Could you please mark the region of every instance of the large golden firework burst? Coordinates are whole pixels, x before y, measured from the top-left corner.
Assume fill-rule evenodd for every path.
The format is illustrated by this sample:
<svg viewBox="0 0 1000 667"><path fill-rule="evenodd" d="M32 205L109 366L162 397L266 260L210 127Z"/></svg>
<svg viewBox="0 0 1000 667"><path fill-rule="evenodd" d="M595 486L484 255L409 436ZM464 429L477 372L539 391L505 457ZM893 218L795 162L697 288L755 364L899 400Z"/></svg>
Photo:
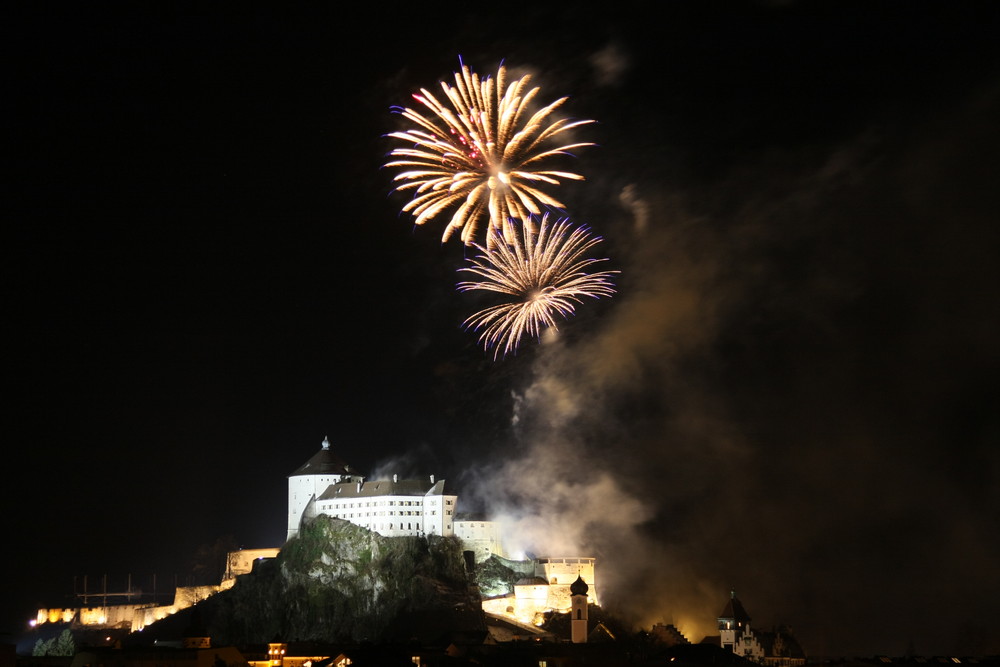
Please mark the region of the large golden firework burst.
<svg viewBox="0 0 1000 667"><path fill-rule="evenodd" d="M593 143L552 144L554 139L571 129L595 121L585 120L551 119L555 111L567 100L566 96L534 112L529 109L540 88L528 88L530 76L524 76L506 85L506 70L501 64L496 77L480 77L465 64L455 75L455 86L440 81L447 102L443 103L424 88L412 97L430 112L426 114L407 107L396 110L417 127L388 134L408 145L392 150L386 167L404 169L394 177L397 191L412 192L412 198L402 209L414 215L419 226L446 210L455 209L442 237L446 242L456 230L461 230L462 242L472 245L481 219L487 217L490 228L500 228L509 243L513 238L510 219L527 220L532 215L540 215L542 206L564 209L564 204L539 189L548 185L559 185L560 179L583 180L582 176L571 172L537 169L545 161ZM487 246L494 242L493 234L486 233Z"/></svg>
<svg viewBox="0 0 1000 667"><path fill-rule="evenodd" d="M575 311L575 305L582 303L582 297L612 296L615 292L611 277L619 271L587 272L588 266L607 259L588 258L583 256L602 240L582 228L574 228L564 219L550 225L546 214L539 225L520 223L521 233L517 233L518 222L508 220L508 229L514 241L508 241L496 227L489 229L495 241L489 247L473 244L480 253L469 261L471 265L458 270L480 276L482 280L459 282L458 289L462 291L479 290L495 292L515 297L513 301L489 307L476 313L465 321L465 327L481 331L479 340L488 349L494 349L494 360L516 349L525 336L538 339L547 328L557 329L557 318L568 319Z"/></svg>

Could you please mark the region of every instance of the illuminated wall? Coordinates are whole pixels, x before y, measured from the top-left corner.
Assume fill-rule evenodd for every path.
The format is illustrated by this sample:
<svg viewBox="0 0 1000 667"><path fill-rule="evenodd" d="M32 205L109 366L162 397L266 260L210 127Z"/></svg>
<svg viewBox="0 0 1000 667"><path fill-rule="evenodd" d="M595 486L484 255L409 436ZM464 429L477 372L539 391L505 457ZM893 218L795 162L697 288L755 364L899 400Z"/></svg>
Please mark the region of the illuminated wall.
<svg viewBox="0 0 1000 667"><path fill-rule="evenodd" d="M569 612L572 606L571 585L579 575L588 585L588 604L598 604L595 587L590 581L596 581L595 559L587 557L549 557L535 559L534 564L536 576L515 585L513 594L507 596L482 600L483 611L513 619L519 622L537 626L542 620L542 615L549 611L564 613Z"/></svg>
<svg viewBox="0 0 1000 667"><path fill-rule="evenodd" d="M91 607L52 609L39 609L35 621L35 626L47 623L71 623L96 628L115 628L124 627L132 631L140 630L149 624L175 613L179 609L176 605L160 606L145 604L126 604Z"/></svg>
<svg viewBox="0 0 1000 667"><path fill-rule="evenodd" d="M248 549L232 552L227 555L227 564L225 573L223 577L223 582L234 580L238 576L250 573L255 562L262 559L273 558L281 551L277 548L268 548L264 549Z"/></svg>
<svg viewBox="0 0 1000 667"><path fill-rule="evenodd" d="M506 558L508 554L503 550L500 526L499 522L489 521L484 521L461 520L455 521L454 528L455 535L461 539L466 549L474 551L476 563L484 561L494 554Z"/></svg>
<svg viewBox="0 0 1000 667"><path fill-rule="evenodd" d="M71 623L96 628L126 628L133 632L141 630L146 626L193 605L221 591L231 588L235 583L236 577L249 573L257 560L277 556L279 548L232 551L227 556L227 569L222 582L217 585L179 587L175 589L173 605L128 604L73 608L46 608L37 610L34 626L47 623Z"/></svg>
<svg viewBox="0 0 1000 667"><path fill-rule="evenodd" d="M597 585L595 570L595 558L589 557L542 557L534 559L535 575L544 579L551 584L568 585L575 581L579 575L588 585L591 592L589 597L596 598L593 592Z"/></svg>

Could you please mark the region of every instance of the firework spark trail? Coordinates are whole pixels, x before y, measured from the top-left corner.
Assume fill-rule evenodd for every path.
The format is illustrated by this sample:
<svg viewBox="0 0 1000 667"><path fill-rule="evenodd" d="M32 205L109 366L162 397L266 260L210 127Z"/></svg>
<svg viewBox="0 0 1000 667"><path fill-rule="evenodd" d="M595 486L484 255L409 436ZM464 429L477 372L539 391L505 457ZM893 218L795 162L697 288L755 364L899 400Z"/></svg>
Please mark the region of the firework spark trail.
<svg viewBox="0 0 1000 667"><path fill-rule="evenodd" d="M601 241L600 237L591 236L585 228L572 229L568 220L561 220L550 226L546 214L539 225L521 223L521 235L516 233L517 221L508 220L508 231L514 232L512 243L503 238L499 229L493 227L489 233L495 237L491 246L474 245L481 253L470 260L471 265L458 270L478 275L485 280L459 282L459 291L483 290L514 296L516 301L492 306L476 313L465 321L464 326L482 332L479 340L487 349L494 348L494 360L515 350L526 335L540 340L542 332L549 328L557 331L557 317L566 319L575 313L575 305L582 303L582 297L612 296L615 292L611 277L619 271L586 272L587 267L595 263L608 260L583 257L586 253Z"/></svg>
<svg viewBox="0 0 1000 667"><path fill-rule="evenodd" d="M405 169L394 177L397 191L412 191L413 198L401 209L414 215L419 226L446 210L455 209L442 237L446 242L456 230L461 230L461 240L472 246L482 217L487 217L486 246L495 243L489 228L500 227L504 239L511 244L515 235L509 219L525 220L542 213L541 206L565 209L564 205L539 188L560 184L560 179L583 180L582 176L572 172L536 169L541 163L593 143L571 143L545 148L559 135L593 120L550 119L551 115L569 98L563 97L533 113L529 109L540 88L528 88L530 76L525 76L506 85L506 69L500 65L495 81L492 77L481 78L465 64L455 75L455 86L440 81L447 104L423 88L412 97L431 113L425 113L406 107L396 110L417 127L387 135L408 144L389 152L393 159L384 166Z"/></svg>

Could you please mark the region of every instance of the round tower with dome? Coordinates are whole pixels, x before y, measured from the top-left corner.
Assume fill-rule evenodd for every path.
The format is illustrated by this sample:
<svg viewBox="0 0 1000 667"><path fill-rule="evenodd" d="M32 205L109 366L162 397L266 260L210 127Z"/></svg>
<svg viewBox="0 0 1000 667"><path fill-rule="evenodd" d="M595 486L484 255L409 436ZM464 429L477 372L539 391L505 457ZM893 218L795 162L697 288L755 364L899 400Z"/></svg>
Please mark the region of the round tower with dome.
<svg viewBox="0 0 1000 667"><path fill-rule="evenodd" d="M305 463L288 476L288 509L286 541L297 536L302 516L310 502L320 495L332 484L343 482L363 482L363 476L346 464L330 450L330 443L325 436L320 450Z"/></svg>

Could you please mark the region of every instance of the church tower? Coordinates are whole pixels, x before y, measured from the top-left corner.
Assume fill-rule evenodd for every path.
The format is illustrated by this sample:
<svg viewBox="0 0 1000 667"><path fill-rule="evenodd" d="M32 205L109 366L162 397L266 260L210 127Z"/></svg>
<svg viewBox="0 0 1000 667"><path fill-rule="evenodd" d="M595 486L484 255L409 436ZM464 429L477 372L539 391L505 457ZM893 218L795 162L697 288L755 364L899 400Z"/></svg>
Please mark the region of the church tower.
<svg viewBox="0 0 1000 667"><path fill-rule="evenodd" d="M742 604L735 596L734 589L731 593L731 597L726 606L718 618L718 624L720 635L720 644L723 649L733 651L745 632L749 630L750 618Z"/></svg>
<svg viewBox="0 0 1000 667"><path fill-rule="evenodd" d="M324 438L320 451L313 455L308 461L293 472L288 478L288 509L286 542L296 536L303 516L306 512L309 505L331 485L340 482L363 482L363 477L342 461L331 451L328 439Z"/></svg>
<svg viewBox="0 0 1000 667"><path fill-rule="evenodd" d="M571 642L576 643L586 643L588 634L588 597L589 587L580 575L570 586L571 598Z"/></svg>

